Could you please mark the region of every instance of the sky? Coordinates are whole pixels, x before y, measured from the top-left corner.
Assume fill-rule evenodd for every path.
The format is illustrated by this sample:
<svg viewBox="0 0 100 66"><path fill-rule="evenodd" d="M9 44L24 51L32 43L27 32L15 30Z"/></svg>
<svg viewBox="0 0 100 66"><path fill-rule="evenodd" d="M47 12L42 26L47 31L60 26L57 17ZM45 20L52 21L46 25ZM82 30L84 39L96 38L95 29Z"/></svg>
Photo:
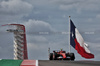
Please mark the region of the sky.
<svg viewBox="0 0 100 66"><path fill-rule="evenodd" d="M71 47L71 52L74 52L75 54L76 60L89 60L100 61L100 0L0 0L0 25L9 24L13 24L11 23L17 24L21 24L25 25L26 29L27 44L28 50L28 55L29 59L48 60L48 49L50 46L51 52L54 50L60 50L62 47L67 53L69 50L69 33L68 35L69 29L69 17L67 16L71 16L71 18L77 28L84 39L85 43L86 43L89 45L89 49L95 56L95 58L93 59L86 59L82 57L78 54L76 50ZM13 56L14 50L13 52L14 46L13 48L14 43L13 42L13 37L14 39L13 33L9 33L5 31L10 28L12 27L6 27L0 26L0 59L13 59L14 55Z"/></svg>

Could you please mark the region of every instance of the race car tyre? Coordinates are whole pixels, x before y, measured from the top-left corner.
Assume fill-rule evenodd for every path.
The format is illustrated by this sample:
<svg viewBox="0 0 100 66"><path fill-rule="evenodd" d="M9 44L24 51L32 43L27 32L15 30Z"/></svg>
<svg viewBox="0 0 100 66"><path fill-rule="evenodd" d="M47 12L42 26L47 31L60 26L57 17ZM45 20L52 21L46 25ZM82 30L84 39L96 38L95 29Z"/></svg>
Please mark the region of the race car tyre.
<svg viewBox="0 0 100 66"><path fill-rule="evenodd" d="M50 53L49 58L49 60L53 60L53 53Z"/></svg>
<svg viewBox="0 0 100 66"><path fill-rule="evenodd" d="M69 60L74 61L75 57L74 53L66 53L66 59L64 60Z"/></svg>
<svg viewBox="0 0 100 66"><path fill-rule="evenodd" d="M74 61L75 57L74 53L69 53L70 57L70 60Z"/></svg>
<svg viewBox="0 0 100 66"><path fill-rule="evenodd" d="M53 55L53 57L54 55L53 60L57 60L57 53L54 52Z"/></svg>

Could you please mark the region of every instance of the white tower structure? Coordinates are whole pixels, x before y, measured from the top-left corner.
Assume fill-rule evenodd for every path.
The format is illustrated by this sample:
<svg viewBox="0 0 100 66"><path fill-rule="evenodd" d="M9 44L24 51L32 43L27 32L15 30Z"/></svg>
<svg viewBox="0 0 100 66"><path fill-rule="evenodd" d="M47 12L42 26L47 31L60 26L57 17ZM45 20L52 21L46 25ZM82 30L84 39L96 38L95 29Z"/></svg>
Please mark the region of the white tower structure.
<svg viewBox="0 0 100 66"><path fill-rule="evenodd" d="M13 32L14 34L14 59L20 60L27 59L28 59L27 50L26 36L25 31L25 26L20 24L7 24L2 26L10 25L15 27L16 28L7 29L8 32Z"/></svg>

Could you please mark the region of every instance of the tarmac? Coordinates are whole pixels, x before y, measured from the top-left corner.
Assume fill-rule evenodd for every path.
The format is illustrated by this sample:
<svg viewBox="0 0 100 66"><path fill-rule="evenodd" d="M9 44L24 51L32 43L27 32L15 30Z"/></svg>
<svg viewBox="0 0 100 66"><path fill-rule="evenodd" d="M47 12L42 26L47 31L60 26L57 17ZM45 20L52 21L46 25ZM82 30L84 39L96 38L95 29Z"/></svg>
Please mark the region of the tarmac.
<svg viewBox="0 0 100 66"><path fill-rule="evenodd" d="M100 61L71 61L59 60L50 60L52 61L46 60L39 60L38 62L38 66L100 66Z"/></svg>

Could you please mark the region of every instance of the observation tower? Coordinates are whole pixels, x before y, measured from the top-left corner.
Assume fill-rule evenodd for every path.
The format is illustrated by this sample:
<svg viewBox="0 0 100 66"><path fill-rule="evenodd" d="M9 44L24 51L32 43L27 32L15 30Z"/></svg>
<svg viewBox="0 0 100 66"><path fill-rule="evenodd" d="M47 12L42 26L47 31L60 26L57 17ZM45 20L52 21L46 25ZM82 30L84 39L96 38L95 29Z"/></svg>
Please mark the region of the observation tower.
<svg viewBox="0 0 100 66"><path fill-rule="evenodd" d="M14 28L7 29L8 32L12 32L14 35L14 59L19 60L28 59L27 49L27 45L26 38L25 26L21 24L7 24L5 25L1 25L4 26L13 26Z"/></svg>

